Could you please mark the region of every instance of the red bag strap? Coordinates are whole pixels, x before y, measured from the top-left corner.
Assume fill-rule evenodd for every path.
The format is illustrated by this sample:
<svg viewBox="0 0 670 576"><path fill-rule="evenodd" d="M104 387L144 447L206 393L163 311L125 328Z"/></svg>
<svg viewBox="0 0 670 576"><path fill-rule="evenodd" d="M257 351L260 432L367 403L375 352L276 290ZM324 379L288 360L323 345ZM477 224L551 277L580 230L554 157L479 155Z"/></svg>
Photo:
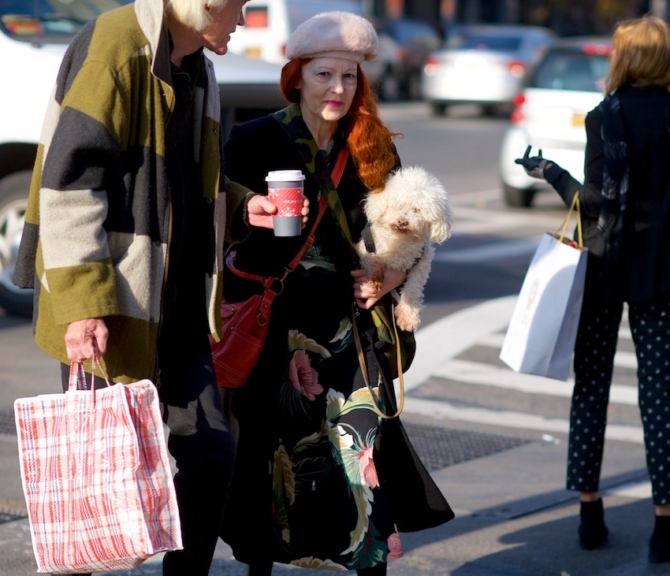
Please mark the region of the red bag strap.
<svg viewBox="0 0 670 576"><path fill-rule="evenodd" d="M242 271L235 267L234 262L236 251L232 250L228 255L226 259L226 265L232 273L244 279L255 281L261 283L267 290L277 278L271 277L266 277Z"/></svg>
<svg viewBox="0 0 670 576"><path fill-rule="evenodd" d="M336 188L339 184L344 171L344 170L348 156L348 150L345 148L340 151L335 165L331 173L331 179Z"/></svg>
<svg viewBox="0 0 670 576"><path fill-rule="evenodd" d="M306 250L313 245L315 238L315 231L323 216L328 206L325 198L322 193L319 199L319 210L311 230L303 245L296 255L288 264L281 278L267 277L241 271L234 266L234 259L237 251L231 251L226 259L226 264L230 271L241 278L258 282L262 284L267 290L277 280L283 288L283 282L290 272L296 268ZM341 150L331 173L331 178L336 187L339 185L346 163L348 156L348 149Z"/></svg>

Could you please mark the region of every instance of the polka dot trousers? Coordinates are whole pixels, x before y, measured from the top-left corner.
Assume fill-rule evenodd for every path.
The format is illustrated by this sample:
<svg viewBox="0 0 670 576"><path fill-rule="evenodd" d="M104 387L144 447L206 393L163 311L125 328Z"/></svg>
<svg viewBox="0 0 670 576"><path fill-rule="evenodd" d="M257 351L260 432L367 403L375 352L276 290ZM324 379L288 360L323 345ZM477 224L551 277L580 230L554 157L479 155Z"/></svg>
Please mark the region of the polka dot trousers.
<svg viewBox="0 0 670 576"><path fill-rule="evenodd" d="M616 304L599 306L590 304L582 309L574 356L575 384L571 405L569 446L566 484L568 489L587 492L598 491L605 435L608 400L623 304ZM652 487L654 505L670 504L670 299L657 302L629 304L628 314L638 365L639 404L644 434L647 464Z"/></svg>

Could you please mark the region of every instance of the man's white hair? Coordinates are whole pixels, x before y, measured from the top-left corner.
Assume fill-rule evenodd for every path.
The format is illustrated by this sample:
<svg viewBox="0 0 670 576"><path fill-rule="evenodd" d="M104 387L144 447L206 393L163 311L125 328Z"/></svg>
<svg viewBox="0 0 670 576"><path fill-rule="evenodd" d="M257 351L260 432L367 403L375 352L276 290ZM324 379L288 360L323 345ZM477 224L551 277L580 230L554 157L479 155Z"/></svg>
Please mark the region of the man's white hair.
<svg viewBox="0 0 670 576"><path fill-rule="evenodd" d="M203 31L212 23L211 10L217 11L223 8L228 2L228 0L168 0L166 10L181 23L199 32Z"/></svg>

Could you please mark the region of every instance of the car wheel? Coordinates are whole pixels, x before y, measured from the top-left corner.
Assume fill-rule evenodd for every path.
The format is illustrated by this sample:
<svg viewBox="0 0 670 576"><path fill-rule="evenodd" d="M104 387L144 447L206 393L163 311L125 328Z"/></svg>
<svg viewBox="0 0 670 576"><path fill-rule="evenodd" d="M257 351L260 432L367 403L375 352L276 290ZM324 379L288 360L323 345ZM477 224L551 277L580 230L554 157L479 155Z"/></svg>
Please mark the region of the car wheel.
<svg viewBox="0 0 670 576"><path fill-rule="evenodd" d="M531 207L535 193L535 191L530 189L521 189L515 188L506 184L503 184L503 191L506 204L511 207L520 207L527 208Z"/></svg>
<svg viewBox="0 0 670 576"><path fill-rule="evenodd" d="M390 102L399 100L401 91L399 81L392 68L388 67L385 71L379 84L379 94L380 100Z"/></svg>
<svg viewBox="0 0 670 576"><path fill-rule="evenodd" d="M31 171L25 170L10 175L0 179L0 307L4 308L7 313L23 316L31 316L33 306L33 290L18 289L11 281L16 262L18 250L24 224L31 178Z"/></svg>
<svg viewBox="0 0 670 576"><path fill-rule="evenodd" d="M433 102L432 101L431 106L432 111L435 116L445 116L447 112L448 106L447 104L438 102Z"/></svg>

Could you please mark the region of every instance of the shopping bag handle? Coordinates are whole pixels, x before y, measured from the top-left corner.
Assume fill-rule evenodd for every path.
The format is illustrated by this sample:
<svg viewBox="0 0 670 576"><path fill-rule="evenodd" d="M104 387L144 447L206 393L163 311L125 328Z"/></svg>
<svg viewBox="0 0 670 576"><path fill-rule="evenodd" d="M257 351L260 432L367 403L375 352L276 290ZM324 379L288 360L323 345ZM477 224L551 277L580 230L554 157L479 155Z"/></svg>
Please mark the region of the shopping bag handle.
<svg viewBox="0 0 670 576"><path fill-rule="evenodd" d="M88 390L84 370L83 362L72 361L70 365L70 369L68 385L68 391L83 390ZM94 397L95 397L95 387L94 382L96 367L100 370L101 374L104 378L107 386L111 386L106 373L100 361L99 356L94 355L91 360L91 390Z"/></svg>
<svg viewBox="0 0 670 576"><path fill-rule="evenodd" d="M574 212L576 211L577 217L577 226L578 244L580 248L584 248L583 239L581 217L579 197L579 190L574 195L572 202L562 228L559 237L559 241L563 242L569 222Z"/></svg>

